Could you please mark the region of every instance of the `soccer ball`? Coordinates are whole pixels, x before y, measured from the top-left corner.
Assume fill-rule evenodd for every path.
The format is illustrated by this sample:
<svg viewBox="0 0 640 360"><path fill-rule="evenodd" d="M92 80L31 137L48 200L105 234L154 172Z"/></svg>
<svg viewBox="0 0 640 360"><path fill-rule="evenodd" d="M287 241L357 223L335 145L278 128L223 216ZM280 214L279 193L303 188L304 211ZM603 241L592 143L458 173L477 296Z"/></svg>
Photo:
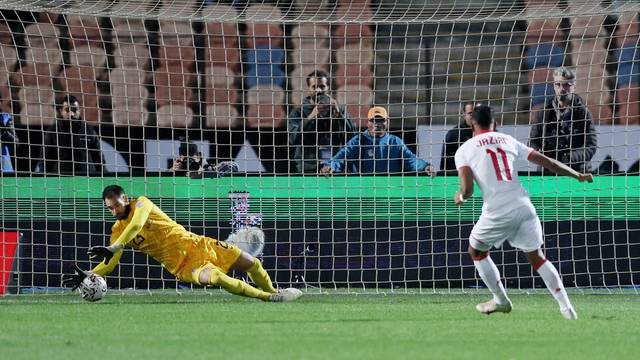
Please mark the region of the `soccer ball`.
<svg viewBox="0 0 640 360"><path fill-rule="evenodd" d="M78 288L78 292L79 292L83 299L93 302L101 300L104 296L107 291L107 284L104 278L99 275L92 273L84 279Z"/></svg>
<svg viewBox="0 0 640 360"><path fill-rule="evenodd" d="M264 239L265 237L264 232L260 228L254 227L247 227L239 230L235 233L230 234L226 241L234 245L252 256L257 256L261 254L263 250L265 241Z"/></svg>

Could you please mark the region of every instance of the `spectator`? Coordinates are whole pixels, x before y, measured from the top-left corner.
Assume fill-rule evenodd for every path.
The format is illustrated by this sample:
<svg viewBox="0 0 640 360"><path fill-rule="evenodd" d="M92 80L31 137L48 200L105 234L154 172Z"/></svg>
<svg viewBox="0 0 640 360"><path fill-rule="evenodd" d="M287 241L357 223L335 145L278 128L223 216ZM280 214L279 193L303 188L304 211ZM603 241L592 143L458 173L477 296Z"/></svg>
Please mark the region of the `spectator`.
<svg viewBox="0 0 640 360"><path fill-rule="evenodd" d="M98 174L102 172L104 161L100 147L100 141L95 130L83 120L81 105L74 95L66 95L62 100L56 103L56 111L58 115L56 122L45 130L44 145L41 150L39 160L34 170L37 173L71 174L80 175Z"/></svg>
<svg viewBox="0 0 640 360"><path fill-rule="evenodd" d="M198 149L196 145L187 141L183 138L180 138L181 144L179 148L179 155L174 160L172 165L169 170L173 172L177 175L185 175L194 178L216 178L226 176L238 171L238 164L233 161L224 161L214 165L209 164Z"/></svg>
<svg viewBox="0 0 640 360"><path fill-rule="evenodd" d="M554 88L555 96L550 97L546 100L544 109L539 112L530 134L530 146L547 156L558 160L579 172L590 172L590 161L596 152L597 142L592 116L581 97L574 93L576 78L575 71L565 67L559 67L553 71Z"/></svg>
<svg viewBox="0 0 640 360"><path fill-rule="evenodd" d="M330 87L328 74L321 70L315 70L306 77L309 95L304 98L302 106L294 109L289 113L288 120L289 144L293 149L294 171L300 173L310 173L317 174L320 162L330 159L350 138L356 134L356 129L343 106L338 105L337 101L328 94Z"/></svg>
<svg viewBox="0 0 640 360"><path fill-rule="evenodd" d="M442 148L440 170L447 172L451 172L452 175L457 175L457 170L455 166L455 162L454 157L457 150L463 143L473 137L473 132L471 128L471 116L476 105L474 102L466 102L463 107L463 111L461 119L458 125L448 131L445 136L445 140Z"/></svg>
<svg viewBox="0 0 640 360"><path fill-rule="evenodd" d="M435 176L436 172L428 162L418 158L399 137L387 133L388 114L386 108L375 106L368 111L368 129L353 138L330 160L325 162L320 172L326 174L344 172L351 172L385 174L407 171L418 172L424 172L431 176Z"/></svg>
<svg viewBox="0 0 640 360"><path fill-rule="evenodd" d="M19 141L14 129L11 115L7 113L0 113L0 145L1 155L0 172L8 173L14 171L13 162L11 156L15 145Z"/></svg>

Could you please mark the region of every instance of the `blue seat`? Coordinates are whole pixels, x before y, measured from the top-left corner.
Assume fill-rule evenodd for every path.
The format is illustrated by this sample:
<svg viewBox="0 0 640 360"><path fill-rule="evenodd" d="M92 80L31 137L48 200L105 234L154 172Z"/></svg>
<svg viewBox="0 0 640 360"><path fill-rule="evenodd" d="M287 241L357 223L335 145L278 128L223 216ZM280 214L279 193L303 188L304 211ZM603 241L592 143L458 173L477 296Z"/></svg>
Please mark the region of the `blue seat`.
<svg viewBox="0 0 640 360"><path fill-rule="evenodd" d="M614 51L618 61L617 82L617 87L621 87L640 82L640 49L635 46L635 44L624 44L622 48Z"/></svg>
<svg viewBox="0 0 640 360"><path fill-rule="evenodd" d="M283 68L285 53L283 48L273 48L269 45L260 45L253 49L247 50L247 60L245 84L248 89L260 85L277 86L283 88L285 87L286 75Z"/></svg>
<svg viewBox="0 0 640 360"><path fill-rule="evenodd" d="M543 104L548 96L550 96L554 94L553 84L550 82L546 83L541 83L532 85L530 88L531 105L532 107L538 105Z"/></svg>
<svg viewBox="0 0 640 360"><path fill-rule="evenodd" d="M527 53L527 65L528 69L532 69L546 67L552 68L562 66L564 57L564 52L562 48L553 44L539 44L537 45L529 45Z"/></svg>

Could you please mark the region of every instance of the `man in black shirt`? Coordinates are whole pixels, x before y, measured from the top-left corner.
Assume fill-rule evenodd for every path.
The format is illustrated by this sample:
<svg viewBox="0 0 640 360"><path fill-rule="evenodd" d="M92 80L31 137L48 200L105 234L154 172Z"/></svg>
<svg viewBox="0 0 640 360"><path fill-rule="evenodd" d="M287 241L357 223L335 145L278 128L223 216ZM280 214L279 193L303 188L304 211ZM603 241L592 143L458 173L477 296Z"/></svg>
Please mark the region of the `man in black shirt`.
<svg viewBox="0 0 640 360"><path fill-rule="evenodd" d="M458 125L448 131L445 136L445 141L442 148L440 167L440 171L445 171L445 175L453 175L457 176L457 172L454 159L456 151L463 143L471 138L473 134L470 124L471 124L471 116L476 103L474 102L466 102L463 107L463 111L461 119Z"/></svg>

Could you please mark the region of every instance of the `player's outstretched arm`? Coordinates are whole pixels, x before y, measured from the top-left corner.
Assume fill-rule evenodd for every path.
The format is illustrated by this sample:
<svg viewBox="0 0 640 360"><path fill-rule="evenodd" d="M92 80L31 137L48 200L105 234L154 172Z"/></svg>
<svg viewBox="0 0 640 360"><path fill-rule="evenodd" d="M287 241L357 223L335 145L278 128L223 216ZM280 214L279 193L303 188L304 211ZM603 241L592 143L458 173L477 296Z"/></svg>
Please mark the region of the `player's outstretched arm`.
<svg viewBox="0 0 640 360"><path fill-rule="evenodd" d="M529 156L529 161L533 163L543 167L559 175L572 177L582 182L586 181L590 183L593 182L593 175L590 173L580 173L572 169L568 166L562 163L557 160L550 158L534 150Z"/></svg>
<svg viewBox="0 0 640 360"><path fill-rule="evenodd" d="M86 277L90 275L90 272L80 269L76 263L75 268L75 273L71 274L62 274L62 282L63 286L68 287L72 287L72 290L75 291Z"/></svg>

